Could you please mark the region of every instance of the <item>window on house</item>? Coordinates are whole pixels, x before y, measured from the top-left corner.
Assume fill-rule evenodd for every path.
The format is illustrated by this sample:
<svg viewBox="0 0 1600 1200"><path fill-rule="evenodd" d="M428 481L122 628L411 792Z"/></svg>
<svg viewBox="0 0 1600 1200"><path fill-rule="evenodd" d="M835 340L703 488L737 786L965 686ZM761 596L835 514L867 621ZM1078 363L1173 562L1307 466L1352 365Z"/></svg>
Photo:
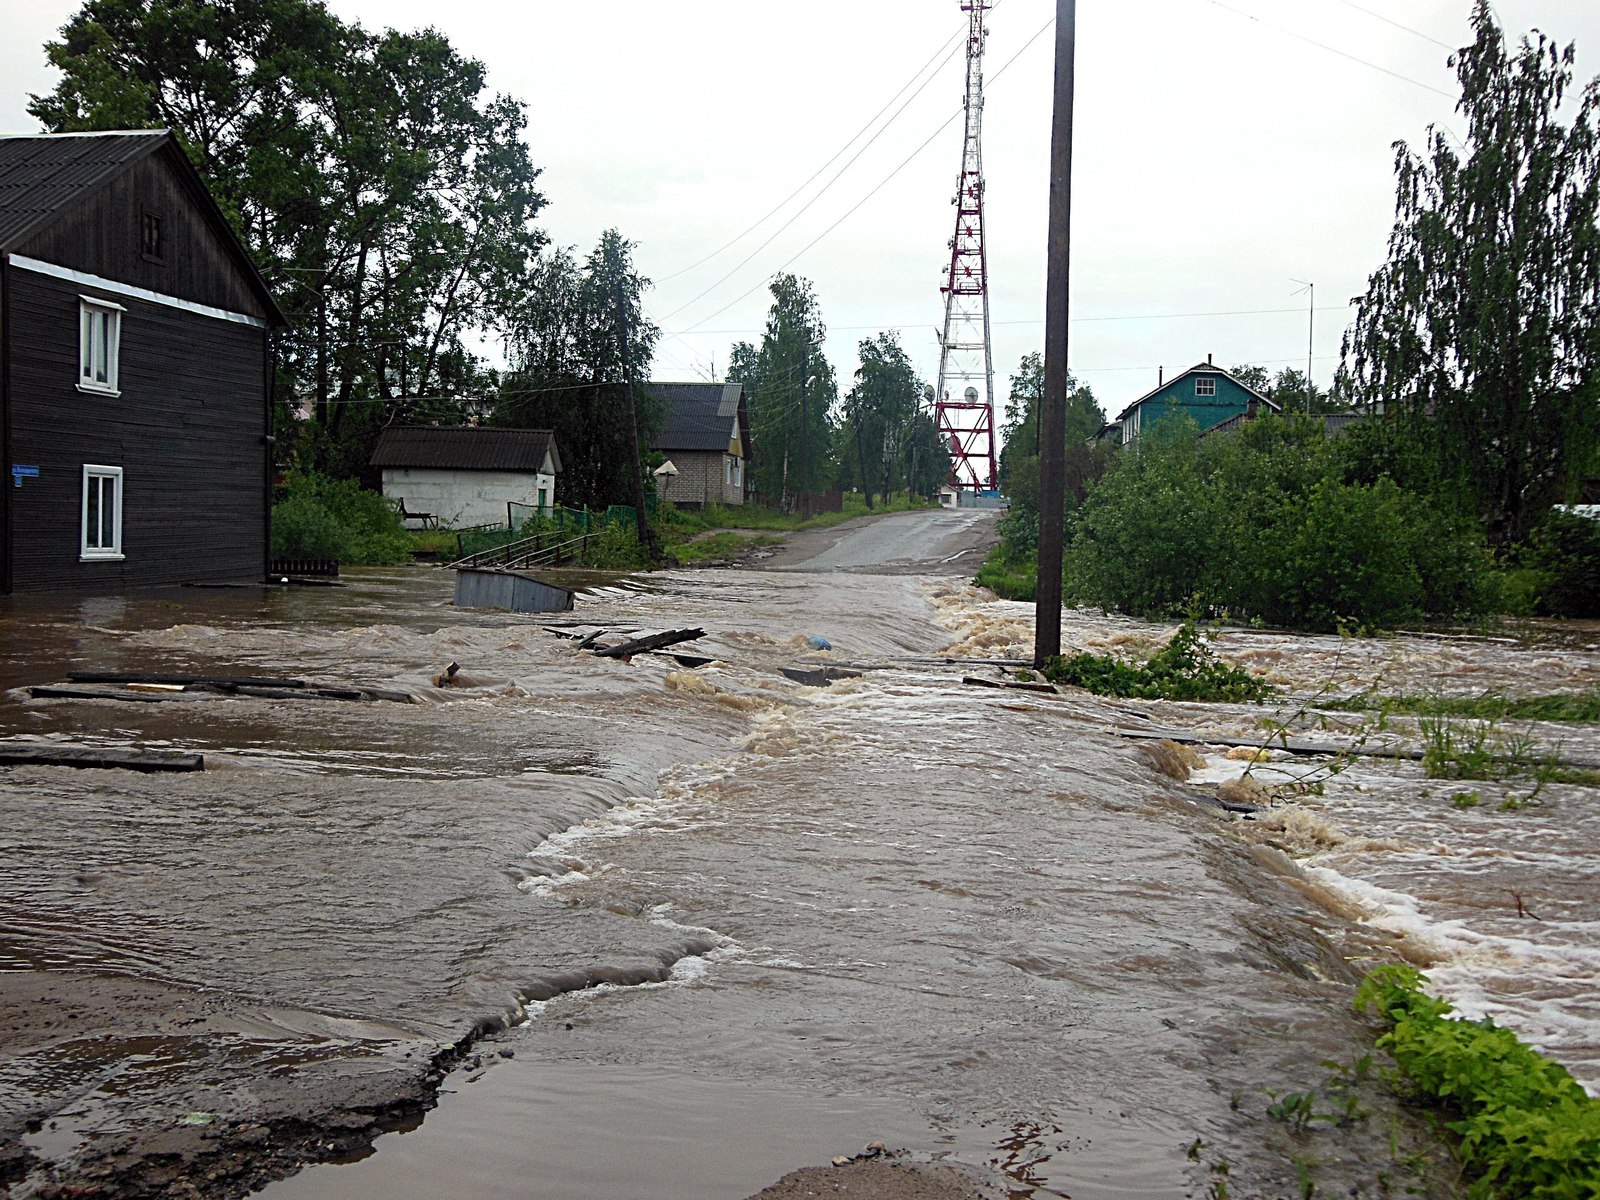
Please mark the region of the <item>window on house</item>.
<svg viewBox="0 0 1600 1200"><path fill-rule="evenodd" d="M160 216L145 211L142 215L141 232L141 255L147 259L161 262L164 258Z"/></svg>
<svg viewBox="0 0 1600 1200"><path fill-rule="evenodd" d="M1195 394L1198 396L1213 397L1216 395L1216 380L1213 378L1202 378L1195 381Z"/></svg>
<svg viewBox="0 0 1600 1200"><path fill-rule="evenodd" d="M89 297L80 297L80 374L78 382L79 389L116 395L118 391L118 368L122 306Z"/></svg>
<svg viewBox="0 0 1600 1200"><path fill-rule="evenodd" d="M80 555L83 560L122 559L122 499L123 469L117 466L84 465L83 473L82 533Z"/></svg>

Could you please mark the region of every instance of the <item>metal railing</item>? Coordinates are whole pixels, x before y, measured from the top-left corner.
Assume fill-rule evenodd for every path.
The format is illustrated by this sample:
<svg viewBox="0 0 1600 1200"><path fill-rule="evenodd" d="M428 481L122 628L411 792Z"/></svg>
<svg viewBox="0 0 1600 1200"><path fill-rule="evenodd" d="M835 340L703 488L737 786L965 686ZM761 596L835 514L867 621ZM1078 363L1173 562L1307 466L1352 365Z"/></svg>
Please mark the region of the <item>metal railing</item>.
<svg viewBox="0 0 1600 1200"><path fill-rule="evenodd" d="M545 532L471 554L446 565L450 569L524 569L539 566L555 566L581 559L587 549L591 534L557 540L559 534Z"/></svg>

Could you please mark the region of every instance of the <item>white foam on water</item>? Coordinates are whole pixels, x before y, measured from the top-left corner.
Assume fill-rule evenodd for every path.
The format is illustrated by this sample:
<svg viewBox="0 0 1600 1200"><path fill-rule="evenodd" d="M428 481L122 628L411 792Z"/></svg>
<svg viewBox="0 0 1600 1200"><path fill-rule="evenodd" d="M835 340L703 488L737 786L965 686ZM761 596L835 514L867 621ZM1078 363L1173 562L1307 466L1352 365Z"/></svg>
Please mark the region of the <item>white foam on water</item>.
<svg viewBox="0 0 1600 1200"><path fill-rule="evenodd" d="M1427 971L1431 992L1450 1002L1464 1019L1492 1018L1541 1051L1555 1054L1591 1094L1600 1095L1600 1021L1595 1014L1575 1010L1570 996L1600 992L1600 946L1560 944L1486 932L1460 920L1431 921L1419 899L1322 866L1302 862L1302 870L1313 881L1347 898L1366 914L1363 924L1408 941L1408 957L1433 960ZM1541 998L1541 982L1561 994Z"/></svg>

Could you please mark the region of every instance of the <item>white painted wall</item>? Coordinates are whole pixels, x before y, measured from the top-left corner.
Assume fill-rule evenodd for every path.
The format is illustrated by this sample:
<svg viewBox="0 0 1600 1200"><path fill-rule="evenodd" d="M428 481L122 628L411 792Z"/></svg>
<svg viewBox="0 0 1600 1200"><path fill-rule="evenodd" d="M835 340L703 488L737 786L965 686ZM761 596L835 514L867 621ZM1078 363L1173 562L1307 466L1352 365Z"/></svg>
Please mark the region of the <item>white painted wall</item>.
<svg viewBox="0 0 1600 1200"><path fill-rule="evenodd" d="M426 512L436 515L442 527L464 527L494 523L504 525L507 520L507 504L539 505L547 512L555 503L555 479L554 475L491 471L463 471L411 468L386 468L383 472L383 493L390 499L403 500L408 513Z"/></svg>

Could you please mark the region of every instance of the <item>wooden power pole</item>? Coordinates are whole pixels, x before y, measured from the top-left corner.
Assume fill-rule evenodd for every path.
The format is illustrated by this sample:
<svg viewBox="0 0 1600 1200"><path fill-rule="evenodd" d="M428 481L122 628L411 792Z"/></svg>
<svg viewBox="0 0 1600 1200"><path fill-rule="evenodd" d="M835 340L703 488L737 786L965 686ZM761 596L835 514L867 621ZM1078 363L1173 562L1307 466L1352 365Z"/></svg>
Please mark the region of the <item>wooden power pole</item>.
<svg viewBox="0 0 1600 1200"><path fill-rule="evenodd" d="M1075 0L1057 0L1055 77L1047 261L1045 384L1039 420L1040 481L1039 486L1039 536L1034 663L1039 669L1061 650L1062 571L1064 536L1065 416L1068 357L1068 329L1073 116L1075 77Z"/></svg>
<svg viewBox="0 0 1600 1200"><path fill-rule="evenodd" d="M627 412L629 453L632 496L636 514L637 537L651 564L660 563L661 553L648 519L644 486L644 477L637 404L634 391L629 344L629 330L622 268L620 263L614 263L614 278L615 318Z"/></svg>

